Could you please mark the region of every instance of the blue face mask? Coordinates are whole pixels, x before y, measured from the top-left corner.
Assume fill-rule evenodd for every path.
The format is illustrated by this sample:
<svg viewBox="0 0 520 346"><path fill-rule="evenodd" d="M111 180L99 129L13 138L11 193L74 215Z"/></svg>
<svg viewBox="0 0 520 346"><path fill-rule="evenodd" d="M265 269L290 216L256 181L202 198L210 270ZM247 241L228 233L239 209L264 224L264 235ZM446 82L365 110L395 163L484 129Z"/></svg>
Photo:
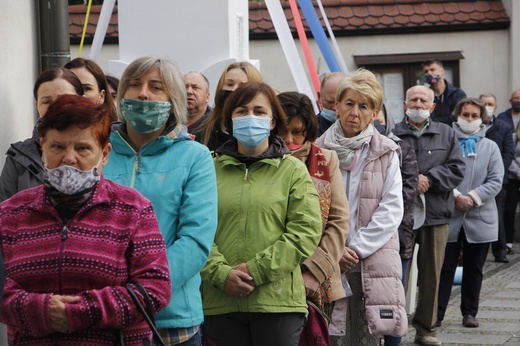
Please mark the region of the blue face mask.
<svg viewBox="0 0 520 346"><path fill-rule="evenodd" d="M320 113L320 115L328 121L332 123L334 123L336 120L336 112L332 110L325 108L323 108Z"/></svg>
<svg viewBox="0 0 520 346"><path fill-rule="evenodd" d="M271 118L264 116L247 115L231 119L233 122L233 136L241 143L249 148L253 148L259 146L270 134Z"/></svg>
<svg viewBox="0 0 520 346"><path fill-rule="evenodd" d="M386 131L386 125L381 124L378 120L374 120L374 126L378 131L380 134L385 135Z"/></svg>

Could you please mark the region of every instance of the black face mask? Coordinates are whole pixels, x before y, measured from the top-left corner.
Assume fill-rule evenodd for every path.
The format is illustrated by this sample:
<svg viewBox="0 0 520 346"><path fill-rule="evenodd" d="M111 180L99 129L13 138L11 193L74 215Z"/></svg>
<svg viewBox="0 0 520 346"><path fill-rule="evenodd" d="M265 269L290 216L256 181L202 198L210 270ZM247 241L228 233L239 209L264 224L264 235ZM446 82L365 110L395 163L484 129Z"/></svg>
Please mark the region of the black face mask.
<svg viewBox="0 0 520 346"><path fill-rule="evenodd" d="M512 107L513 111L518 112L520 112L520 102L512 102L511 105L512 103Z"/></svg>
<svg viewBox="0 0 520 346"><path fill-rule="evenodd" d="M225 102L229 96L233 91L231 90L221 90L218 95L217 100L218 104L222 109L224 106Z"/></svg>

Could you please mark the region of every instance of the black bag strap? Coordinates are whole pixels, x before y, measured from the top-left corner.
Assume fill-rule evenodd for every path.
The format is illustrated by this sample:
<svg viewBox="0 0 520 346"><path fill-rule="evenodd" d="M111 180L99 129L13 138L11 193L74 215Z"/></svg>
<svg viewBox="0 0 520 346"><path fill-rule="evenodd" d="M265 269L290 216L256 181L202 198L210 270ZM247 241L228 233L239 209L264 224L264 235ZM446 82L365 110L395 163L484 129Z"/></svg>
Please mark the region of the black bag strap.
<svg viewBox="0 0 520 346"><path fill-rule="evenodd" d="M133 289L129 285L125 286L129 294L149 326L153 334L153 340L159 345L166 346L159 333L155 325L155 321L153 315L151 306L151 302L148 294L144 287L138 283L133 283L139 290L143 296L146 304L146 310L143 306L140 301Z"/></svg>

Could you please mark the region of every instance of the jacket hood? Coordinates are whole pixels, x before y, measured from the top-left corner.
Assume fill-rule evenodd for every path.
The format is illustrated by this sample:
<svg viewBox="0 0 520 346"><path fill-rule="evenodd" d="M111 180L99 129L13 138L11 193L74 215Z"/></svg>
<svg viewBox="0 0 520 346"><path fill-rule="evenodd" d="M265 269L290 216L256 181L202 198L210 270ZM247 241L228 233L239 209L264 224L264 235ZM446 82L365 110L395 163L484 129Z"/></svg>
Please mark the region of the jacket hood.
<svg viewBox="0 0 520 346"><path fill-rule="evenodd" d="M190 140L191 136L186 131L186 127L180 124L174 127L169 133L165 132L157 138L146 144L138 150L134 147L128 135L126 128L126 123L122 122L112 123L112 132L110 136L110 141L115 151L122 154L133 156L138 151L143 155L153 155L160 151L161 151L176 142L184 140Z"/></svg>
<svg viewBox="0 0 520 346"><path fill-rule="evenodd" d="M261 154L255 157L243 155L238 152L237 145L237 141L234 137L226 142L219 149L215 150L218 155L228 155L235 158L239 161L244 163L248 166L255 162L268 158L281 158L290 153L290 151L287 147L284 142L279 136L274 136L276 137L269 138L269 145L268 149Z"/></svg>

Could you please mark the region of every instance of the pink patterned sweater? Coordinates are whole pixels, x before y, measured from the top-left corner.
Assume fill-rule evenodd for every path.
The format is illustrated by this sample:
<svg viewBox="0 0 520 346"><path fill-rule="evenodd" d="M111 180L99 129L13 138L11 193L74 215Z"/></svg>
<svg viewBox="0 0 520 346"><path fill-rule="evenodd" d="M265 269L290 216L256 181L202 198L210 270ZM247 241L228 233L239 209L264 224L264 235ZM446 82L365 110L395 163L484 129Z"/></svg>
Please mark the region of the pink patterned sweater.
<svg viewBox="0 0 520 346"><path fill-rule="evenodd" d="M141 338L151 336L150 331L123 285L135 281L141 283L150 295L155 312L165 307L169 301L171 288L165 247L151 203L136 191L102 178L93 195L68 224L64 225L42 186L23 191L0 204L0 240L5 262L7 276L0 320L8 326L9 345L86 345L90 346L113 345L122 328L125 345L142 345ZM54 331L51 325L49 314L49 300L52 294L75 295L81 298L79 303L67 305L70 333L65 334Z"/></svg>

